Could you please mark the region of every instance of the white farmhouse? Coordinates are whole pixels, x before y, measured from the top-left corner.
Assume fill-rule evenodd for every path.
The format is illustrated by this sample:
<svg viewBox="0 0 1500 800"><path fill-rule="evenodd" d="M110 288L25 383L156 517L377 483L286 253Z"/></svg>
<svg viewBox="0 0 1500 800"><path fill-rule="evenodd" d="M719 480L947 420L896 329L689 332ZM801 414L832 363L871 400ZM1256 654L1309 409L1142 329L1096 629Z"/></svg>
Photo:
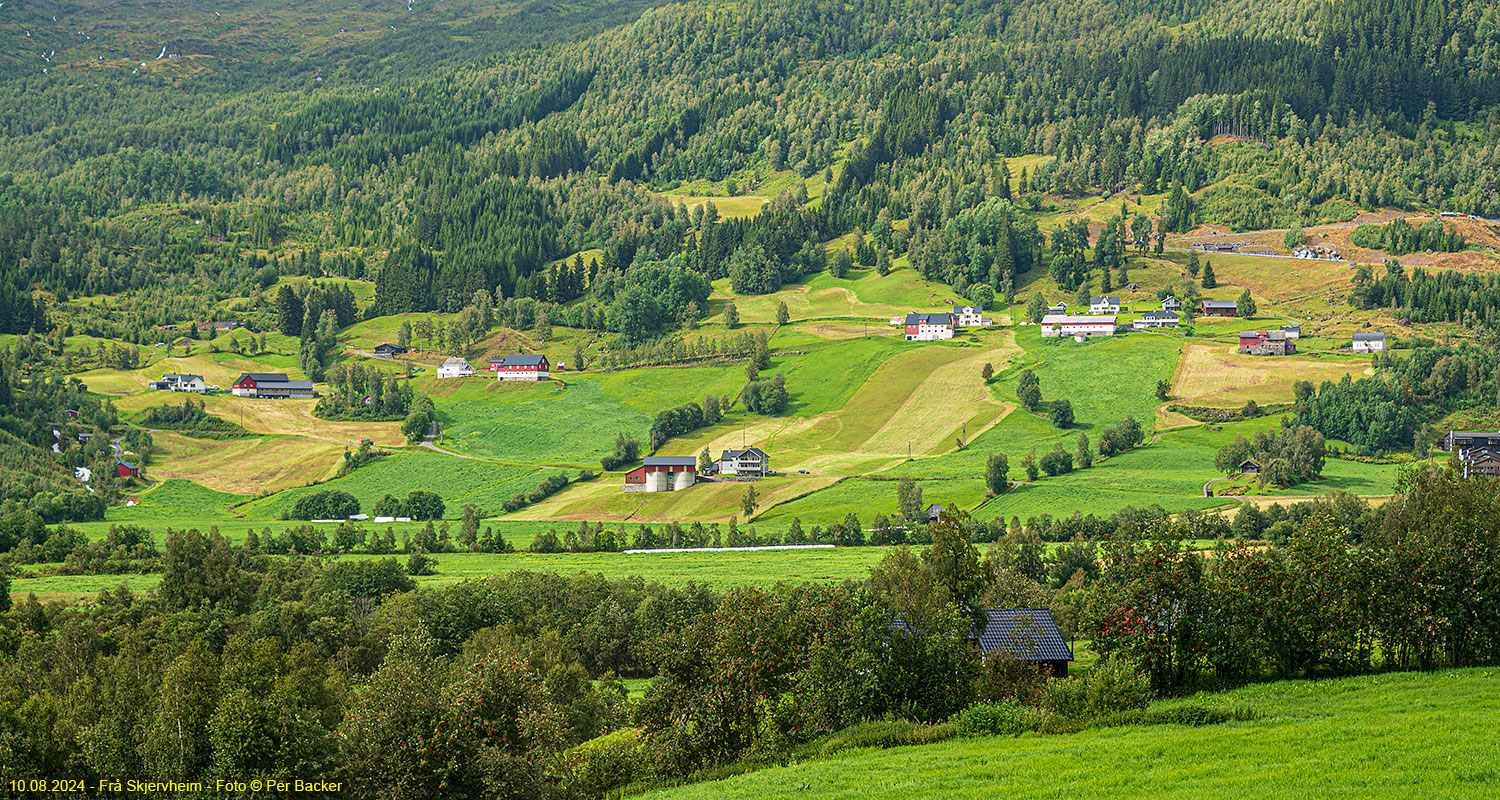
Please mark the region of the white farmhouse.
<svg viewBox="0 0 1500 800"><path fill-rule="evenodd" d="M473 375L475 374L466 359L459 357L451 357L446 360L443 365L438 368L437 375L439 379Z"/></svg>
<svg viewBox="0 0 1500 800"><path fill-rule="evenodd" d="M963 328L984 326L988 324L982 316L983 310L981 306L954 306L952 314L955 318L957 327Z"/></svg>
<svg viewBox="0 0 1500 800"><path fill-rule="evenodd" d="M1175 328L1180 327L1179 313L1161 310L1150 310L1134 321L1133 327L1138 330L1153 328Z"/></svg>
<svg viewBox="0 0 1500 800"><path fill-rule="evenodd" d="M1103 314L1118 314L1120 311L1120 301L1118 297L1090 297L1090 314L1098 315Z"/></svg>
<svg viewBox="0 0 1500 800"><path fill-rule="evenodd" d="M732 449L724 450L718 463L718 472L722 475L730 475L754 477L762 477L770 473L768 454L756 447L746 449Z"/></svg>
<svg viewBox="0 0 1500 800"><path fill-rule="evenodd" d="M1352 335L1352 351L1357 352L1383 352L1386 348L1386 334L1382 332L1357 332Z"/></svg>

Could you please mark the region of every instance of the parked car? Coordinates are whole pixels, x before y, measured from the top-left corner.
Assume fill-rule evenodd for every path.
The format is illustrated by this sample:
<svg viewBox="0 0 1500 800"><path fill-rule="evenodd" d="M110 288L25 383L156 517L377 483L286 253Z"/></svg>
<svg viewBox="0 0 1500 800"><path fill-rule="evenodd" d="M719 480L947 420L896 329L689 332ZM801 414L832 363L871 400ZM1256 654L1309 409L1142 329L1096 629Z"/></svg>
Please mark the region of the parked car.
<svg viewBox="0 0 1500 800"><path fill-rule="evenodd" d="M798 474L807 475L811 473L808 470L804 469L799 469L801 470L797 470Z"/></svg>

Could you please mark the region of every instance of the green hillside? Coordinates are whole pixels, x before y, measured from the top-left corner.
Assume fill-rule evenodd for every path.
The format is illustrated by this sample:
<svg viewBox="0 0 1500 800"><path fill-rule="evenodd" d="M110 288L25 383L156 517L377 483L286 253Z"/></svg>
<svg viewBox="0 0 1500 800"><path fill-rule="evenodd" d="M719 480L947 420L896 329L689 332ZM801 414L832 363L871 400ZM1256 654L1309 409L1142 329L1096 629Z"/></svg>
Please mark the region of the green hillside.
<svg viewBox="0 0 1500 800"><path fill-rule="evenodd" d="M1153 798L1322 797L1403 798L1415 793L1457 798L1485 798L1500 788L1500 758L1492 745L1467 733L1500 711L1500 688L1493 670L1460 670L1426 675L1388 675L1337 680L1280 682L1164 703L1252 709L1257 719L1202 727L1172 725L1099 729L1076 734L963 739L930 746L846 752L829 758L645 795L651 798L786 798L812 795L831 798L966 798L1001 795L1020 798L1079 797Z"/></svg>

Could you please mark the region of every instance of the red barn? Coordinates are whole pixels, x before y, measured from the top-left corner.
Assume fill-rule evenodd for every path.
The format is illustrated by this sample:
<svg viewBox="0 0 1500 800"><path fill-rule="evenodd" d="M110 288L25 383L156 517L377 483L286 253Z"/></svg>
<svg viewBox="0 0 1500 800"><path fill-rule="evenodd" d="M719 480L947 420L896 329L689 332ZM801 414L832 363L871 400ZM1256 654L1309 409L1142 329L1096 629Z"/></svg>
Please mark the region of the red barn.
<svg viewBox="0 0 1500 800"><path fill-rule="evenodd" d="M626 474L624 491L672 491L689 487L696 482L697 458L690 456L677 457L667 456L651 456L645 458L643 465Z"/></svg>
<svg viewBox="0 0 1500 800"><path fill-rule="evenodd" d="M116 472L116 476L120 478L140 478L140 471L139 467L129 462L121 460L117 463Z"/></svg>
<svg viewBox="0 0 1500 800"><path fill-rule="evenodd" d="M497 372L497 379L501 381L535 381L546 380L550 377L549 372L550 365L545 355L537 354L530 355L522 354L513 354L501 359L490 359L490 368Z"/></svg>

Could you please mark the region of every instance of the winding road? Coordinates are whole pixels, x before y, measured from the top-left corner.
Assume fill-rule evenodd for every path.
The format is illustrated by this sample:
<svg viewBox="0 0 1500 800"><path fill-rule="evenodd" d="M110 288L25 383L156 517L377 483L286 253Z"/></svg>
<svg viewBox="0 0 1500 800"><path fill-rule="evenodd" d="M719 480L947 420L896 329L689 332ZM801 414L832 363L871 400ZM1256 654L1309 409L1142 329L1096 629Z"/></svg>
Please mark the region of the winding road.
<svg viewBox="0 0 1500 800"><path fill-rule="evenodd" d="M423 438L421 446L442 454L464 459L477 460L475 457L458 453L441 448L436 445L435 441L438 431L438 423L434 420L431 424L427 433Z"/></svg>

